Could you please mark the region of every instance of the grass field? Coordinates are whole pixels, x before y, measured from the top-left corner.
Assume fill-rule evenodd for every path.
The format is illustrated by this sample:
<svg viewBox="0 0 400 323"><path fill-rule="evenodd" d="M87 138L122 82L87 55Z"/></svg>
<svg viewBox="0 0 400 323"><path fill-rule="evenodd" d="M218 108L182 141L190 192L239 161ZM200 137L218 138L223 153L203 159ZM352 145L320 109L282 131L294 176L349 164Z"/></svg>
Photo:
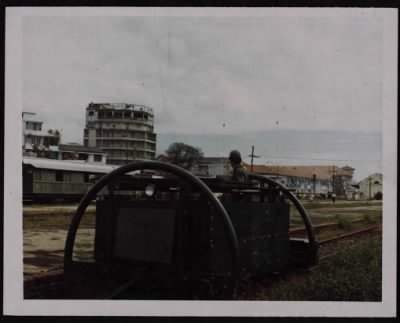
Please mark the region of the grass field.
<svg viewBox="0 0 400 323"><path fill-rule="evenodd" d="M377 302L381 301L382 285L381 267L382 263L381 237L377 237L369 241L364 241L351 247L342 250L334 256L323 262L307 275L292 276L288 279L282 278L277 278L279 282L274 284L269 288L265 288L261 285L254 287L247 296L255 300L310 301L362 301Z"/></svg>

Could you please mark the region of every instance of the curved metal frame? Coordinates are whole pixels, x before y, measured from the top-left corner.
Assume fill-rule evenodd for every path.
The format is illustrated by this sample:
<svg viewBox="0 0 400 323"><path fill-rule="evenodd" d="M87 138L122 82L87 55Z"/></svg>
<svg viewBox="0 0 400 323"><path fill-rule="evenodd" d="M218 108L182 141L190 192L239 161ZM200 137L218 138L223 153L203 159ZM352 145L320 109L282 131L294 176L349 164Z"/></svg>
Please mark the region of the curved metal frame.
<svg viewBox="0 0 400 323"><path fill-rule="evenodd" d="M239 279L240 270L239 269L239 245L236 233L229 216L223 205L215 196L208 186L201 180L184 169L175 165L157 161L140 161L122 166L112 171L97 181L81 200L79 205L71 222L65 245L64 262L64 271L68 271L73 266L73 251L76 234L81 220L85 211L91 200L93 200L98 192L115 178L119 176L133 171L147 169L165 171L174 174L183 179L188 181L196 186L210 201L215 208L217 213L221 218L225 228L231 250L232 258L232 275L234 279Z"/></svg>
<svg viewBox="0 0 400 323"><path fill-rule="evenodd" d="M288 198L295 206L299 212L303 220L307 233L309 242L309 246L310 256L312 264L316 264L317 260L318 246L313 229L312 223L310 218L303 206L296 196L281 184L267 177L261 175L249 173L247 178L262 182L279 187L279 188Z"/></svg>

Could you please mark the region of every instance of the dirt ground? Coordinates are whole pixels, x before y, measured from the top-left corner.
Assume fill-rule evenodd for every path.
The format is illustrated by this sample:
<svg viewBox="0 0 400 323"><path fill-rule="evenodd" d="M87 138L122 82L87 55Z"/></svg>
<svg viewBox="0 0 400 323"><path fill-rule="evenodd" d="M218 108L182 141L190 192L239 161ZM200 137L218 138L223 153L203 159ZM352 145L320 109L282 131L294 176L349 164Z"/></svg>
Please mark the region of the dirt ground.
<svg viewBox="0 0 400 323"><path fill-rule="evenodd" d="M70 221L73 213L76 209L76 205L48 206L30 206L24 207L24 224L23 239L24 261L24 276L25 280L47 273L54 270L61 270L63 266L63 258L65 242ZM380 218L382 210L382 204L379 202L369 203L363 202L350 202L346 201L343 203L338 202L336 203L323 202L305 203L305 207L308 211L314 223L330 222L334 216L346 216L357 219L366 214L372 214ZM93 252L94 238L94 221L88 221L83 223L77 234L76 241L76 248L75 257L88 259ZM94 207L89 207L88 213L93 215Z"/></svg>
<svg viewBox="0 0 400 323"><path fill-rule="evenodd" d="M24 222L23 239L24 263L24 280L55 270L61 270L63 266L64 248L68 230L72 217L77 207L76 205L29 205L24 207L23 224ZM90 223L85 223L79 228L76 238L76 243L79 248L76 257L93 249L94 237L94 222ZM88 206L86 217L91 217L93 220L94 206Z"/></svg>

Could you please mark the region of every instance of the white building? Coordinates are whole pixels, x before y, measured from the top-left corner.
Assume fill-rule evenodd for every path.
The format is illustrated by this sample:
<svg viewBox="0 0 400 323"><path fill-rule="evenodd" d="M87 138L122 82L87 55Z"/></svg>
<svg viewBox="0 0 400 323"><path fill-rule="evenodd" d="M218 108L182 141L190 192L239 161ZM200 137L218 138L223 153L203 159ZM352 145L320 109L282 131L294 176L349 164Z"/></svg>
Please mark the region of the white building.
<svg viewBox="0 0 400 323"><path fill-rule="evenodd" d="M43 121L38 118L35 113L29 112L22 112L22 135L23 151L33 151L38 149L41 150L47 147L52 146L56 146L60 141L60 133L56 130L43 130Z"/></svg>
<svg viewBox="0 0 400 323"><path fill-rule="evenodd" d="M382 194L383 192L383 178L382 174L378 173L375 173L362 180L359 184L360 190L360 198L365 200L368 199L376 199L378 193Z"/></svg>
<svg viewBox="0 0 400 323"><path fill-rule="evenodd" d="M96 148L87 147L77 144L61 144L58 146L50 146L46 152L44 157L51 159L64 160L79 160L84 161L90 163L102 164L106 164L106 158L107 154L101 150Z"/></svg>
<svg viewBox="0 0 400 323"><path fill-rule="evenodd" d="M354 169L348 166L340 167L336 166L316 165L279 166L253 165L253 172L262 175L267 176L279 182L289 189L299 194L317 194L326 197L335 192L336 196L345 196L348 188L352 180ZM245 164L246 168L249 170L252 166Z"/></svg>
<svg viewBox="0 0 400 323"><path fill-rule="evenodd" d="M202 157L193 168L192 172L198 176L228 176L230 173L230 166L229 159L225 157Z"/></svg>
<svg viewBox="0 0 400 323"><path fill-rule="evenodd" d="M156 135L154 132L154 117L152 109L141 105L120 103L90 103L86 109L86 126L84 130L84 145L93 148L98 148L107 153L107 163L120 165L129 163L137 159L154 159L156 150Z"/></svg>

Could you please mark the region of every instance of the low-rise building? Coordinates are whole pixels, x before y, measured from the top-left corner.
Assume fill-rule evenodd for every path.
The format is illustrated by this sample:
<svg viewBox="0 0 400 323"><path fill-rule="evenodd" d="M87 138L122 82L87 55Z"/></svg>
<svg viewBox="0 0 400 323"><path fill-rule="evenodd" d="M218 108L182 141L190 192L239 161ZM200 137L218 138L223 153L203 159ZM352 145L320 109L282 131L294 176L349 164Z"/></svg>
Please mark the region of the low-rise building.
<svg viewBox="0 0 400 323"><path fill-rule="evenodd" d="M93 163L106 164L106 158L107 154L100 149L90 147L86 147L81 145L75 144L61 144L58 146L50 146L46 152L44 157L52 159L63 160L81 160L86 162Z"/></svg>
<svg viewBox="0 0 400 323"><path fill-rule="evenodd" d="M253 165L253 173L264 175L276 180L288 188L300 194L317 194L327 196L332 193L334 193L339 196L345 195L347 188L351 185L354 169L348 166L343 167L333 166L323 166L319 165L311 166L279 166ZM246 168L249 170L251 166L246 164Z"/></svg>
<svg viewBox="0 0 400 323"><path fill-rule="evenodd" d="M209 177L218 176L228 176L230 173L230 166L229 159L225 157L202 157L193 168L192 171L195 175L200 176L211 176Z"/></svg>
<svg viewBox="0 0 400 323"><path fill-rule="evenodd" d="M382 199L383 189L383 175L379 173L375 173L360 181L359 185L360 191L360 198L365 200L378 199Z"/></svg>
<svg viewBox="0 0 400 323"><path fill-rule="evenodd" d="M43 121L37 117L36 113L28 112L22 112L22 134L23 152L34 152L42 150L51 146L55 146L59 144L61 137L60 131L51 129L45 130L43 128Z"/></svg>

